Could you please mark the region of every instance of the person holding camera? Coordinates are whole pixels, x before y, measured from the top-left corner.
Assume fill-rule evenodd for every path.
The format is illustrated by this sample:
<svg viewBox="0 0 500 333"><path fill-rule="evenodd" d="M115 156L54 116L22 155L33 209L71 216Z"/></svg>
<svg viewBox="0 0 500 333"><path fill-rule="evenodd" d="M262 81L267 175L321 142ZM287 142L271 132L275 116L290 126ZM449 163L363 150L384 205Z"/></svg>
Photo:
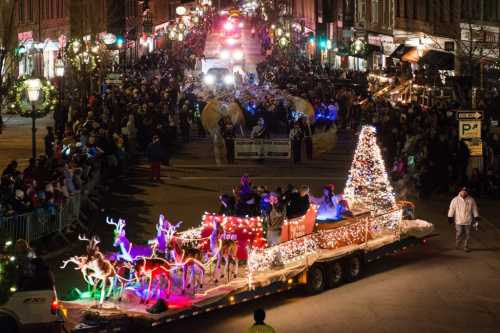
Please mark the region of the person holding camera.
<svg viewBox="0 0 500 333"><path fill-rule="evenodd" d="M455 223L456 233L456 248L458 249L462 248L466 252L470 252L468 245L470 237L470 233L472 225L476 230L478 229L479 215L477 206L475 200L470 196L469 196L467 188L463 187L455 198L451 201L448 213L448 220L450 224Z"/></svg>

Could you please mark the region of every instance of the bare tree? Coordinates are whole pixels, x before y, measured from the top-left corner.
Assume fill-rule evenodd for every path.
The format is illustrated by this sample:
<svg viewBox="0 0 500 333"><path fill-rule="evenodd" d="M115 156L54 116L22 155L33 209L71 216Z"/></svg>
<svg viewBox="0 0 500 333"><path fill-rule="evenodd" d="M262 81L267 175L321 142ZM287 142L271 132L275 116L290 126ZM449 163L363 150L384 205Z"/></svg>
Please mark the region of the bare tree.
<svg viewBox="0 0 500 333"><path fill-rule="evenodd" d="M16 18L15 11L17 7L17 0L2 0L0 3L0 120L1 118L2 108L4 105L7 94L14 80L13 73L16 55L17 38L16 33Z"/></svg>

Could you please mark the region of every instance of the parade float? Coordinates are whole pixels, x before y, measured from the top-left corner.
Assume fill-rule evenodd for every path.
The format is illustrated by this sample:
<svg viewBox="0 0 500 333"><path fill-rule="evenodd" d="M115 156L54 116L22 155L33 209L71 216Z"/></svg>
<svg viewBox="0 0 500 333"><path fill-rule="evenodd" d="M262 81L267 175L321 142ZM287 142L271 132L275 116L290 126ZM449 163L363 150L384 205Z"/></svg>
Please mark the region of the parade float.
<svg viewBox="0 0 500 333"><path fill-rule="evenodd" d="M326 126L316 126L315 130L311 127L318 121L322 124L326 121L332 124L334 120L323 112L317 112L311 103L303 98L292 95L285 90L274 88L270 86L258 86L244 83L235 93L231 91L221 91L216 93L199 88L191 92L199 98L207 103L201 112L201 123L212 139L214 144L214 154L217 165L222 164L226 150L221 131L221 124L228 121L234 126L236 137L235 141L236 159L261 158L291 158L291 150L288 136L278 135L269 131L265 123L267 138L258 142L249 137L249 124L255 123L259 118L266 119L274 119L274 123L280 122L276 117L288 123L282 126L284 128L299 120L303 122L306 136L311 138L312 150L315 158L332 150L336 144L336 126L327 126L327 130L321 130ZM241 154L237 153L241 150Z"/></svg>
<svg viewBox="0 0 500 333"><path fill-rule="evenodd" d="M174 224L161 215L156 225L155 238L142 244L132 244L126 237L126 221L109 219L107 223L115 228L113 245L118 251L107 254L100 251L98 238L79 237L87 243L86 253L65 260L62 267L68 268L70 264L80 271L89 288L73 294L73 300L63 303L69 314L69 321L75 332L88 332L92 328L103 331L107 328L134 325L151 326L206 312L298 286L305 286L312 294L336 286L345 281L352 281L360 277L364 264L406 247L420 243L433 234L433 224L414 218L413 206L407 202L397 202L387 175L376 139L375 128L367 126L362 129L343 195L349 206L342 215L323 222L317 219L319 205L311 204L305 215L285 221L281 228L281 242L269 247L264 234L263 220L259 217L239 217L204 213L199 227L179 232L180 223Z"/></svg>

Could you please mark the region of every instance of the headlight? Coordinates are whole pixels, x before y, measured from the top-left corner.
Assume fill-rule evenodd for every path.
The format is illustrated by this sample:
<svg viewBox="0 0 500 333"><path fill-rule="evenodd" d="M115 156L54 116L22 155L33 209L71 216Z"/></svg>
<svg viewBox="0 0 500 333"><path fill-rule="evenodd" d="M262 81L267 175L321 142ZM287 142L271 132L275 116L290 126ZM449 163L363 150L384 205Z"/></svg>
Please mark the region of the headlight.
<svg viewBox="0 0 500 333"><path fill-rule="evenodd" d="M244 27L244 23L242 22L240 22L238 26L240 27L238 28L243 28Z"/></svg>
<svg viewBox="0 0 500 333"><path fill-rule="evenodd" d="M215 77L212 75L206 75L204 78L204 82L208 85L213 85L215 82Z"/></svg>
<svg viewBox="0 0 500 333"><path fill-rule="evenodd" d="M223 80L226 85L232 85L234 83L234 79L232 75L226 75Z"/></svg>
<svg viewBox="0 0 500 333"><path fill-rule="evenodd" d="M226 60L230 58L230 54L228 50L222 50L220 53L220 58Z"/></svg>
<svg viewBox="0 0 500 333"><path fill-rule="evenodd" d="M243 51L239 50L236 50L233 54L233 59L237 61L239 61L243 60L244 56L244 55Z"/></svg>
<svg viewBox="0 0 500 333"><path fill-rule="evenodd" d="M236 40L233 38L228 38L226 41L226 42L228 45L232 45L236 44Z"/></svg>

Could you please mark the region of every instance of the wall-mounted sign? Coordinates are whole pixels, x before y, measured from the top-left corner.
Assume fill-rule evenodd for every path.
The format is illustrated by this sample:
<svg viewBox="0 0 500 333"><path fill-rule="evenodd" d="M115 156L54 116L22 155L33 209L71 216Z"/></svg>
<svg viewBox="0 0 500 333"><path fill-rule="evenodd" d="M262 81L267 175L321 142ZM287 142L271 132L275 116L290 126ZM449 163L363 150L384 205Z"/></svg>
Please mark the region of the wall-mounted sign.
<svg viewBox="0 0 500 333"><path fill-rule="evenodd" d="M176 14L179 16L183 16L187 14L187 9L185 7L181 6L177 7L176 8Z"/></svg>
<svg viewBox="0 0 500 333"><path fill-rule="evenodd" d="M114 34L110 33L107 33L103 35L102 40L106 45L114 44L116 41L116 36Z"/></svg>
<svg viewBox="0 0 500 333"><path fill-rule="evenodd" d="M31 31L24 31L26 32L22 32L18 33L18 40L21 41L26 41L33 40L33 32Z"/></svg>

